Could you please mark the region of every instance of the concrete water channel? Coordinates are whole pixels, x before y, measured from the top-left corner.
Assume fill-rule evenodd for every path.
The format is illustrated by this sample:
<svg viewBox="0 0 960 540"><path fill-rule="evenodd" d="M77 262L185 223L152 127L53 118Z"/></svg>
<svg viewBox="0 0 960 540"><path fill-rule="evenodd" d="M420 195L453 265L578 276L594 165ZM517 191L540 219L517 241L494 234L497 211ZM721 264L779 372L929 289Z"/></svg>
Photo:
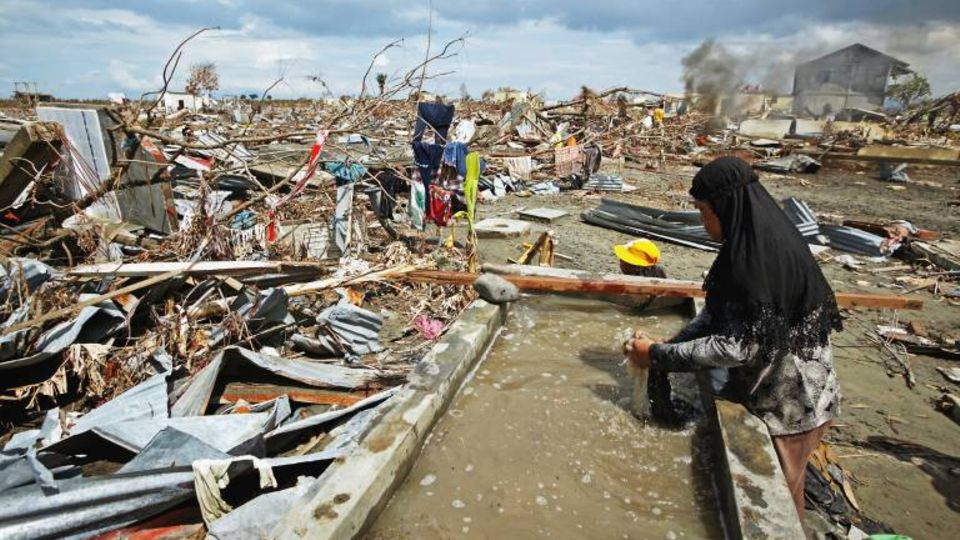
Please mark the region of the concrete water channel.
<svg viewBox="0 0 960 540"><path fill-rule="evenodd" d="M630 413L633 381L623 369L619 338L625 328L640 328L653 335L670 336L682 327L685 318L679 309L636 312L601 301L542 296L528 298L513 306L497 340L472 373L433 430L412 470L367 535L368 539L525 538L579 539L584 538L718 538L724 536L717 494L711 476L710 430L702 415L681 429L663 429L640 421ZM687 386L696 386L695 378L687 376Z"/></svg>
<svg viewBox="0 0 960 540"><path fill-rule="evenodd" d="M633 383L623 369L619 339L626 328L640 329L665 337L674 334L695 311L692 300L678 308L636 311L605 301L553 296L527 296L510 306L494 306L478 300L468 307L419 363L406 384L395 389L378 411L379 416L348 454L334 462L282 519L277 537L327 539L580 538L804 538L765 425L740 405L714 398L708 375L681 374L673 383L675 391L701 413L681 429L665 429L636 420L629 411Z"/></svg>

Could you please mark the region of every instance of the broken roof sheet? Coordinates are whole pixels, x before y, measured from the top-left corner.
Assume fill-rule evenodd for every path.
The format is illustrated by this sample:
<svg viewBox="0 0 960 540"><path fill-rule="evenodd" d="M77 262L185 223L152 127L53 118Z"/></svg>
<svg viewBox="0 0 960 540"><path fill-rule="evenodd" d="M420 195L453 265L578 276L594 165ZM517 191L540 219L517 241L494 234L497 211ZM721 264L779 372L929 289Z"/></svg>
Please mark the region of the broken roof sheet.
<svg viewBox="0 0 960 540"><path fill-rule="evenodd" d="M63 538L84 538L150 517L193 497L193 472L174 469L167 471L107 475L91 478L81 478L59 482L59 493L45 496L38 486L31 485L0 493L0 537L8 539Z"/></svg>
<svg viewBox="0 0 960 540"><path fill-rule="evenodd" d="M355 389L366 386L378 380L380 376L376 370L351 368L291 358L286 358L258 353L241 347L230 347L225 349L201 371L197 373L172 408L172 415L177 416L187 416L203 414L209 404L213 390L223 372L228 371L237 375L234 380L243 380L242 374L253 368L262 369L288 379L319 387Z"/></svg>

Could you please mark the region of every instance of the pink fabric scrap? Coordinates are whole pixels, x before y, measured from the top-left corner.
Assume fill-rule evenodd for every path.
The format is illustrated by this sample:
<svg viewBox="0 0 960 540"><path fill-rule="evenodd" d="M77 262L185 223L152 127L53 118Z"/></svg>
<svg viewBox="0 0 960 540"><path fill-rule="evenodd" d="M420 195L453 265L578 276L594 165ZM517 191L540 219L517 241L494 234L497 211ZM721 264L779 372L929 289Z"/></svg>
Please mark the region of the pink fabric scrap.
<svg viewBox="0 0 960 540"><path fill-rule="evenodd" d="M413 326L418 330L425 339L430 340L435 340L440 336L444 328L443 322L439 320L431 318L427 315L421 314L416 317L413 322Z"/></svg>

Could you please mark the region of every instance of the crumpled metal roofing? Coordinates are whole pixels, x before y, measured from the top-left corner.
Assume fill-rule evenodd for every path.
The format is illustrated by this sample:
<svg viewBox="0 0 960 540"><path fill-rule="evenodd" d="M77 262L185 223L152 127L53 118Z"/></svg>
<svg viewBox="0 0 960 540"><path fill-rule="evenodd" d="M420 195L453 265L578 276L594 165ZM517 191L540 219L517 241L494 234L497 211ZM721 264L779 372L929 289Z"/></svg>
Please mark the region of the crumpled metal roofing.
<svg viewBox="0 0 960 540"><path fill-rule="evenodd" d="M274 437L293 434L334 421L386 400L398 392L401 387L393 387L368 397L348 407L303 418L299 418L295 415L276 429L266 435L268 445Z"/></svg>
<svg viewBox="0 0 960 540"><path fill-rule="evenodd" d="M597 208L583 212L580 219L588 223L639 237L646 237L709 251L719 251L719 244L710 239L700 221L698 212L672 212L640 206L604 198Z"/></svg>
<svg viewBox="0 0 960 540"><path fill-rule="evenodd" d="M230 459L230 455L208 444L195 436L172 427L168 426L157 433L138 455L124 465L118 472L124 473L178 467L189 467L194 460L201 459Z"/></svg>
<svg viewBox="0 0 960 540"><path fill-rule="evenodd" d="M193 497L193 474L190 470L172 469L165 471L155 471L108 475L91 478L79 478L59 483L60 493L45 496L37 485L31 485L0 493L0 538L10 539L65 538L84 538L138 521L172 507Z"/></svg>
<svg viewBox="0 0 960 540"><path fill-rule="evenodd" d="M601 174L592 174L588 181L584 183L582 187L587 190L608 191L619 192L623 190L624 182L622 177L617 175Z"/></svg>
<svg viewBox="0 0 960 540"><path fill-rule="evenodd" d="M209 404L212 392L223 371L228 371L240 375L238 379L242 380L244 372L257 368L269 371L277 375L314 386L352 389L368 385L380 377L375 370L345 367L297 359L266 355L240 347L227 347L195 376L187 388L172 407L171 412L173 416L193 416L203 414Z"/></svg>
<svg viewBox="0 0 960 540"><path fill-rule="evenodd" d="M108 442L130 452L138 453L164 428L171 427L189 434L226 453L237 454L245 452L265 433L276 427L276 415L271 412L200 416L172 418L160 418L113 423L91 429L85 432L63 440L45 449L52 452L65 453L73 455L82 454L93 448L103 448L102 443Z"/></svg>
<svg viewBox="0 0 960 540"><path fill-rule="evenodd" d="M355 306L345 299L341 299L337 304L326 309L317 318L319 328L315 337L294 335L292 339L296 346L311 353L323 355L356 357L365 354L380 352L382 347L379 341L379 332L383 325L383 319L377 314L365 309Z"/></svg>
<svg viewBox="0 0 960 540"><path fill-rule="evenodd" d="M891 242L887 239L859 229L844 226L822 225L820 231L830 239L830 246L840 250L869 256L878 257L890 255L900 247L899 243Z"/></svg>
<svg viewBox="0 0 960 540"><path fill-rule="evenodd" d="M69 434L75 435L94 428L114 423L169 417L167 402L168 398L168 373L159 373L134 386L112 399L76 419L73 425L69 427Z"/></svg>
<svg viewBox="0 0 960 540"><path fill-rule="evenodd" d="M791 221L797 228L803 237L808 237L816 236L820 234L820 230L817 218L806 202L792 197L782 200L783 210Z"/></svg>
<svg viewBox="0 0 960 540"><path fill-rule="evenodd" d="M6 301L11 293L20 293L19 283L22 278L27 290L21 292L29 294L58 274L56 270L43 262L32 259L22 258L9 258L5 264L0 264L0 301ZM15 300L20 301L24 298L18 296Z"/></svg>
<svg viewBox="0 0 960 540"><path fill-rule="evenodd" d="M115 332L126 323L125 317L112 301L106 301L100 304L83 308L75 319L63 322L48 330L39 337L33 347L36 352L28 356L0 361L0 371L12 372L17 371L15 386L39 382L48 375L51 368L55 370L60 364L49 366L44 371L37 371L33 376L29 370L45 361L62 362L60 353L75 343L96 343ZM80 295L80 301L84 301L94 295ZM32 377L40 379L34 381Z"/></svg>
<svg viewBox="0 0 960 540"><path fill-rule="evenodd" d="M313 482L314 478L308 477L301 477L300 482L294 487L265 494L255 498L238 507L223 517L209 524L207 538L215 540L261 540L269 537L269 533L294 503L300 498L305 495Z"/></svg>

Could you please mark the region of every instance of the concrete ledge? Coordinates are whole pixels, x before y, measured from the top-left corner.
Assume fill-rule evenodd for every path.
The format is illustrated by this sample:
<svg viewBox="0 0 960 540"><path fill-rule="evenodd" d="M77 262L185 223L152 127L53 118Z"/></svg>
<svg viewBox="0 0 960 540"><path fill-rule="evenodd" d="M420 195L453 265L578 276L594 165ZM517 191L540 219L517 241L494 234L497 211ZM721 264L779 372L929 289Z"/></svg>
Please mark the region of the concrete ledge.
<svg viewBox="0 0 960 540"><path fill-rule="evenodd" d="M719 496L723 522L729 539L805 539L804 533L766 425L739 404L716 398L710 372L697 372L701 402L711 430L717 438L713 445L712 456L717 465L713 472L714 482ZM704 308L704 299L693 299L690 312L693 317Z"/></svg>
<svg viewBox="0 0 960 540"><path fill-rule="evenodd" d="M735 526L730 529L737 538L764 539L804 539L804 533L771 439L765 424L739 404L723 400L716 400L716 416L725 451L725 467L721 468L729 474L723 483L726 489L732 492L728 500L733 504L728 513L737 520Z"/></svg>
<svg viewBox="0 0 960 540"><path fill-rule="evenodd" d="M412 374L409 381L391 400L393 404L380 421L358 442L358 446L346 457L330 466L320 479L290 509L271 534L272 538L344 539L358 537L373 520L408 473L432 427L461 385L465 377L485 352L505 318L506 309L478 300L468 307L442 338L423 359Z"/></svg>
<svg viewBox="0 0 960 540"><path fill-rule="evenodd" d="M804 539L804 533L766 425L739 404L721 399L710 398L711 406L707 413L721 439L715 447L714 457L718 465L714 473L721 504L724 523L730 538L767 539ZM711 395L709 376L701 377L701 391Z"/></svg>

